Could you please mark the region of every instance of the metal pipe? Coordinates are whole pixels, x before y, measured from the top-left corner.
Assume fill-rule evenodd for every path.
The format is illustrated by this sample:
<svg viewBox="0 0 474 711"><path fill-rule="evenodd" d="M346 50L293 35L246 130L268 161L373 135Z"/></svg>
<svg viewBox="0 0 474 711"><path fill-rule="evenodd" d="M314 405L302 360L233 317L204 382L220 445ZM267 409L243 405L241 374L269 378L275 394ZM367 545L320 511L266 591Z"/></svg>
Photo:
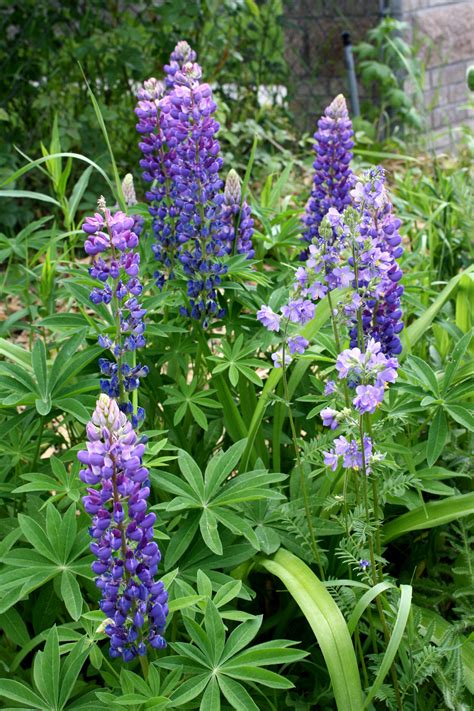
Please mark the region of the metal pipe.
<svg viewBox="0 0 474 711"><path fill-rule="evenodd" d="M345 61L348 75L351 108L353 117L356 117L360 115L360 110L358 90L352 47L351 38L349 32L345 31L342 35Z"/></svg>

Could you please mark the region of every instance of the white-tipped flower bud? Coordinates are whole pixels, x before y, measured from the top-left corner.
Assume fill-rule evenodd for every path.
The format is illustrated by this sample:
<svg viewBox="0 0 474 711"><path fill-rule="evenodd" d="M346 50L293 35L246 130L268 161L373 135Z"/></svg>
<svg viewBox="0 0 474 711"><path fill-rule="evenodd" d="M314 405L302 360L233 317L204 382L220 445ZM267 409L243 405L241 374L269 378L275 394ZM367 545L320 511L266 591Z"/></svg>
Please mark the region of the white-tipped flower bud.
<svg viewBox="0 0 474 711"><path fill-rule="evenodd" d="M234 169L230 169L226 179L225 184L224 194L227 202L236 204L240 204L241 200L241 182L240 178L238 174Z"/></svg>
<svg viewBox="0 0 474 711"><path fill-rule="evenodd" d="M136 192L135 192L133 176L131 173L127 173L122 182L122 189L125 202L128 207L133 206L137 204Z"/></svg>

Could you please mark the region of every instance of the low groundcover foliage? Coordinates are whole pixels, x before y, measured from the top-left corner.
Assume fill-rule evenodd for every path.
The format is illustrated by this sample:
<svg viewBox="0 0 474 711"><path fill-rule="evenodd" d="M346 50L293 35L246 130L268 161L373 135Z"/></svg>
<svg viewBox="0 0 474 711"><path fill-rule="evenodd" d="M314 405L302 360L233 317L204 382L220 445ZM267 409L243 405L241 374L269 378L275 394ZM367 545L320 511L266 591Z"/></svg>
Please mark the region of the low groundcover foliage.
<svg viewBox="0 0 474 711"><path fill-rule="evenodd" d="M159 79L149 78L137 90L136 114L145 202L139 202L138 178L119 176L102 114L91 90L90 97L110 155L111 176L85 155L62 153L56 124L51 150L5 180L0 196L52 204L53 210L2 242L7 313L0 341L1 476L0 621L2 628L0 691L5 707L31 709L263 709L467 709L472 707L474 647L470 638L473 582L469 453L472 448L472 267L439 281L451 262L446 252L430 252L419 233L436 218L422 212L432 198L434 181L411 191L414 176L355 161L355 134L343 95L335 98L317 124L310 195L302 175L301 195L287 195L288 170L251 189L253 150L244 177L223 162L213 91L189 43L180 41ZM36 168L50 176L53 196L16 189L21 175ZM86 191L93 171L104 185L95 210ZM82 176L67 195L71 161L86 163Z"/></svg>

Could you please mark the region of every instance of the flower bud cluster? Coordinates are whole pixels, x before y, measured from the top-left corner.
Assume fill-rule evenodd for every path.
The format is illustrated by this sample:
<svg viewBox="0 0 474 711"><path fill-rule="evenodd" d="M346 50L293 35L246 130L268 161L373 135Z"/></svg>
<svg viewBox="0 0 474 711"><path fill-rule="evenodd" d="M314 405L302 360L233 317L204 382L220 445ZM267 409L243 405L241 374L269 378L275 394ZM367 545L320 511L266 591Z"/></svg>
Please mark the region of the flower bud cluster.
<svg viewBox="0 0 474 711"><path fill-rule="evenodd" d="M146 645L161 649L167 644L162 636L168 611L167 594L162 583L155 580L161 555L157 545L153 540L156 514L147 512L147 499L150 493L148 471L142 463L146 439L138 437L127 417L119 408L116 401L103 393L97 402L91 421L86 425L87 449L78 452L78 459L86 467L80 471L81 480L88 485L87 494L83 499L85 510L93 517L90 534L93 539L90 548L95 557L91 570L97 575L95 582L102 595L100 607L110 620L104 630L110 638L110 655L128 662L137 656L146 654Z"/></svg>

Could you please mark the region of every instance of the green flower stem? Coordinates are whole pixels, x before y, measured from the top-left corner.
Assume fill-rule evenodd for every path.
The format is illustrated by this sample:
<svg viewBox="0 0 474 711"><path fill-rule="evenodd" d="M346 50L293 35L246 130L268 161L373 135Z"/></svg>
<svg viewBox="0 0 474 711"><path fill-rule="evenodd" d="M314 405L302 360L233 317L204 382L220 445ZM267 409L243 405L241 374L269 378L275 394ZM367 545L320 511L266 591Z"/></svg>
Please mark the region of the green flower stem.
<svg viewBox="0 0 474 711"><path fill-rule="evenodd" d="M375 538L376 552L379 560L378 577L379 582L383 582L383 572L381 560L382 554L381 534L380 527L380 512L378 500L378 495L377 478L373 474L370 478L371 480L373 503L375 526ZM366 419L367 431L373 442L372 428L371 426L370 415L366 415Z"/></svg>
<svg viewBox="0 0 474 711"><path fill-rule="evenodd" d="M115 317L115 342L120 346L119 354L116 358L117 362L117 374L119 382L119 401L124 402L128 400L128 397L125 392L123 380L122 365L121 340L120 315L120 306L118 296L117 297L118 282L117 282L112 299L112 313ZM112 235L109 223L107 217L107 212L104 210L104 216L110 240L110 244L112 253L112 258L116 261L116 252L112 240Z"/></svg>
<svg viewBox="0 0 474 711"><path fill-rule="evenodd" d="M144 679L147 680L148 676L149 665L148 660L146 656L139 656L140 665Z"/></svg>
<svg viewBox="0 0 474 711"><path fill-rule="evenodd" d="M328 301L332 326L334 335L335 342L338 353L342 352L341 342L336 320L334 314L332 299L330 290L327 294ZM346 407L350 407L350 400L348 388L346 379L343 383L345 403Z"/></svg>
<svg viewBox="0 0 474 711"><path fill-rule="evenodd" d="M300 479L308 528L313 551L319 570L321 578L324 578L324 573L318 545L316 539L312 522L311 510L305 475L301 460L295 425L291 407L288 385L286 374L285 355L285 346L288 326L288 322L285 329L282 350L282 377L284 390L284 394L288 410L288 414L297 464L300 475Z"/></svg>
<svg viewBox="0 0 474 711"><path fill-rule="evenodd" d="M366 510L367 523L369 526L371 520L368 493L367 468L365 458L365 453L363 441L364 437L363 416L359 416L359 428L361 443L362 465L362 470L365 508ZM383 631L385 642L387 646L390 640L390 636L380 595L376 599L376 604ZM397 673L394 662L391 667L391 675L395 693L398 711L403 711ZM373 586L377 584L378 575L374 551L373 537L369 534L369 549L371 562Z"/></svg>

